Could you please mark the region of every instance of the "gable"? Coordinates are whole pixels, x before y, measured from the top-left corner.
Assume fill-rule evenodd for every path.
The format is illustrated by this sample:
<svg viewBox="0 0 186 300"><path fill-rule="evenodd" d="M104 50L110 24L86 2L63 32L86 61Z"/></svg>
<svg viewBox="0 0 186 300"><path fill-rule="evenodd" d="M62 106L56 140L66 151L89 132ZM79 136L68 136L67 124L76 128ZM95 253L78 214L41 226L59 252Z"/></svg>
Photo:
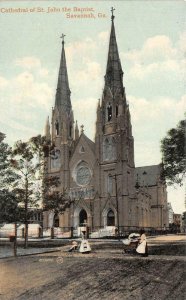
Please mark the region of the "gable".
<svg viewBox="0 0 186 300"><path fill-rule="evenodd" d="M138 179L138 184L141 186L145 185L146 186L156 186L160 178L161 174L161 169L160 165L151 165L153 166L149 166L139 167L135 168L135 178L136 182Z"/></svg>
<svg viewBox="0 0 186 300"><path fill-rule="evenodd" d="M81 135L78 140L71 158L70 161L70 169L74 167L74 165L77 165L79 161L84 161L88 163L92 169L93 169L95 162L95 145L89 138L84 135L86 134L81 134Z"/></svg>

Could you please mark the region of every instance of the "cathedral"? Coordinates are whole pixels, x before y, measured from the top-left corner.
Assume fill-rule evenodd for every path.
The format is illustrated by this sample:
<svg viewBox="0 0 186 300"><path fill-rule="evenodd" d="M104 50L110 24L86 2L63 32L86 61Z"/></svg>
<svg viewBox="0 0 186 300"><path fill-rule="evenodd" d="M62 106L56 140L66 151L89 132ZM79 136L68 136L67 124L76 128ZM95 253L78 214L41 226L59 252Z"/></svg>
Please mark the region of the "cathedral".
<svg viewBox="0 0 186 300"><path fill-rule="evenodd" d="M123 82L123 72L118 50L115 31L114 16L112 12L109 46L102 98L98 101L96 122L95 141L90 140L85 134L83 126L79 128L77 122L74 122L74 118L71 100L71 93L68 77L64 38L62 40L62 49L54 108L52 108L51 125L48 118L45 130L45 135L50 142L55 145L55 155L50 155L47 159L48 174L60 177L60 191L65 191L70 204L62 214L56 215L51 211L44 214L44 228L51 227L78 228L85 225L93 232L102 228L116 227L121 232L131 228L152 228L161 229L168 224L168 216L166 184L161 175L162 164L135 168L134 158L134 138L132 134L132 128L129 105L126 99L125 88Z"/></svg>

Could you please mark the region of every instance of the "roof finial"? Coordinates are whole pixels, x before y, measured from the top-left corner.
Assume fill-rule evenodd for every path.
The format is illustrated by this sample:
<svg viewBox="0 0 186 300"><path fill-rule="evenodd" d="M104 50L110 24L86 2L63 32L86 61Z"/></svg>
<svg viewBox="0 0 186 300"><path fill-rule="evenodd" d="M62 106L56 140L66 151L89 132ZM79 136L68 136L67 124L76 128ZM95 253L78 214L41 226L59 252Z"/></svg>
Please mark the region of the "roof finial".
<svg viewBox="0 0 186 300"><path fill-rule="evenodd" d="M62 39L62 43L64 46L64 37L67 35L62 34L60 38Z"/></svg>
<svg viewBox="0 0 186 300"><path fill-rule="evenodd" d="M115 8L111 7L111 11L112 15L111 16L111 20L113 21L115 17L113 13L114 13Z"/></svg>
<svg viewBox="0 0 186 300"><path fill-rule="evenodd" d="M79 126L81 127L81 133L85 132L84 131L84 125Z"/></svg>

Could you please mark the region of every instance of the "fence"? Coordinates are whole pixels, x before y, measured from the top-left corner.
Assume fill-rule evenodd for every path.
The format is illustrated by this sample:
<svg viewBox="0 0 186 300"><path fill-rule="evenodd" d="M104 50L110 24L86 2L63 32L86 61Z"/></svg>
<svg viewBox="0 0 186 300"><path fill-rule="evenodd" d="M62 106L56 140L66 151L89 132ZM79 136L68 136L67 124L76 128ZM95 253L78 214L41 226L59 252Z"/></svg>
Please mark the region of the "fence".
<svg viewBox="0 0 186 300"><path fill-rule="evenodd" d="M119 230L119 234L117 227L113 226L108 226L104 227L102 226L98 226L93 228L86 226L82 226L84 227L79 227L75 228L71 227L58 227L48 228L43 230L43 237L60 238L74 238L81 237L83 232L83 234L86 238L90 238L94 239L99 238L112 238L125 237L134 232L139 233L140 233L141 227L135 226L120 226ZM148 227L143 227L143 228L147 233L149 235L155 235L171 233L168 228L164 228L164 229Z"/></svg>
<svg viewBox="0 0 186 300"><path fill-rule="evenodd" d="M15 236L15 224L6 224L0 228L0 237L3 238L8 238L12 236ZM40 225L36 224L28 224L28 237L33 238L43 237L42 236L42 228ZM17 234L16 234L18 238L24 238L25 236L25 225L23 224L21 225L17 225L16 232L17 230Z"/></svg>
<svg viewBox="0 0 186 300"><path fill-rule="evenodd" d="M102 226L98 226L93 228L86 226L79 227L75 228L71 227L61 227L43 228L39 225L34 228L29 223L28 228L28 237L31 238L60 238L58 239L65 238L77 238L82 236L82 234L87 238L112 238L125 237L134 232L139 233L142 227L134 226L120 226L118 233L118 228L114 226L108 226L104 227ZM0 228L0 237L9 237L15 235L15 224L7 224L10 226L4 226ZM148 235L157 235L162 234L173 233L169 228L165 228L161 229L159 228L146 227L142 228L147 232ZM17 238L24 238L25 234L25 229L23 225L17 227Z"/></svg>

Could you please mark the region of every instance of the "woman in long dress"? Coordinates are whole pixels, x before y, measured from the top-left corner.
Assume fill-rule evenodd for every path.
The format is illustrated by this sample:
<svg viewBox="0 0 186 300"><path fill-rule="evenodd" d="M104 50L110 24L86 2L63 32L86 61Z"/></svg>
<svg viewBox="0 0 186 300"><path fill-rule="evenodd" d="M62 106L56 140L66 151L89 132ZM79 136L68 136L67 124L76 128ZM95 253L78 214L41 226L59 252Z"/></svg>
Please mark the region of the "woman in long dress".
<svg viewBox="0 0 186 300"><path fill-rule="evenodd" d="M140 234L141 232L141 234L139 243L136 249L136 252L142 256L145 257L149 256L148 255L148 251L146 238L145 231L143 230L141 230Z"/></svg>

